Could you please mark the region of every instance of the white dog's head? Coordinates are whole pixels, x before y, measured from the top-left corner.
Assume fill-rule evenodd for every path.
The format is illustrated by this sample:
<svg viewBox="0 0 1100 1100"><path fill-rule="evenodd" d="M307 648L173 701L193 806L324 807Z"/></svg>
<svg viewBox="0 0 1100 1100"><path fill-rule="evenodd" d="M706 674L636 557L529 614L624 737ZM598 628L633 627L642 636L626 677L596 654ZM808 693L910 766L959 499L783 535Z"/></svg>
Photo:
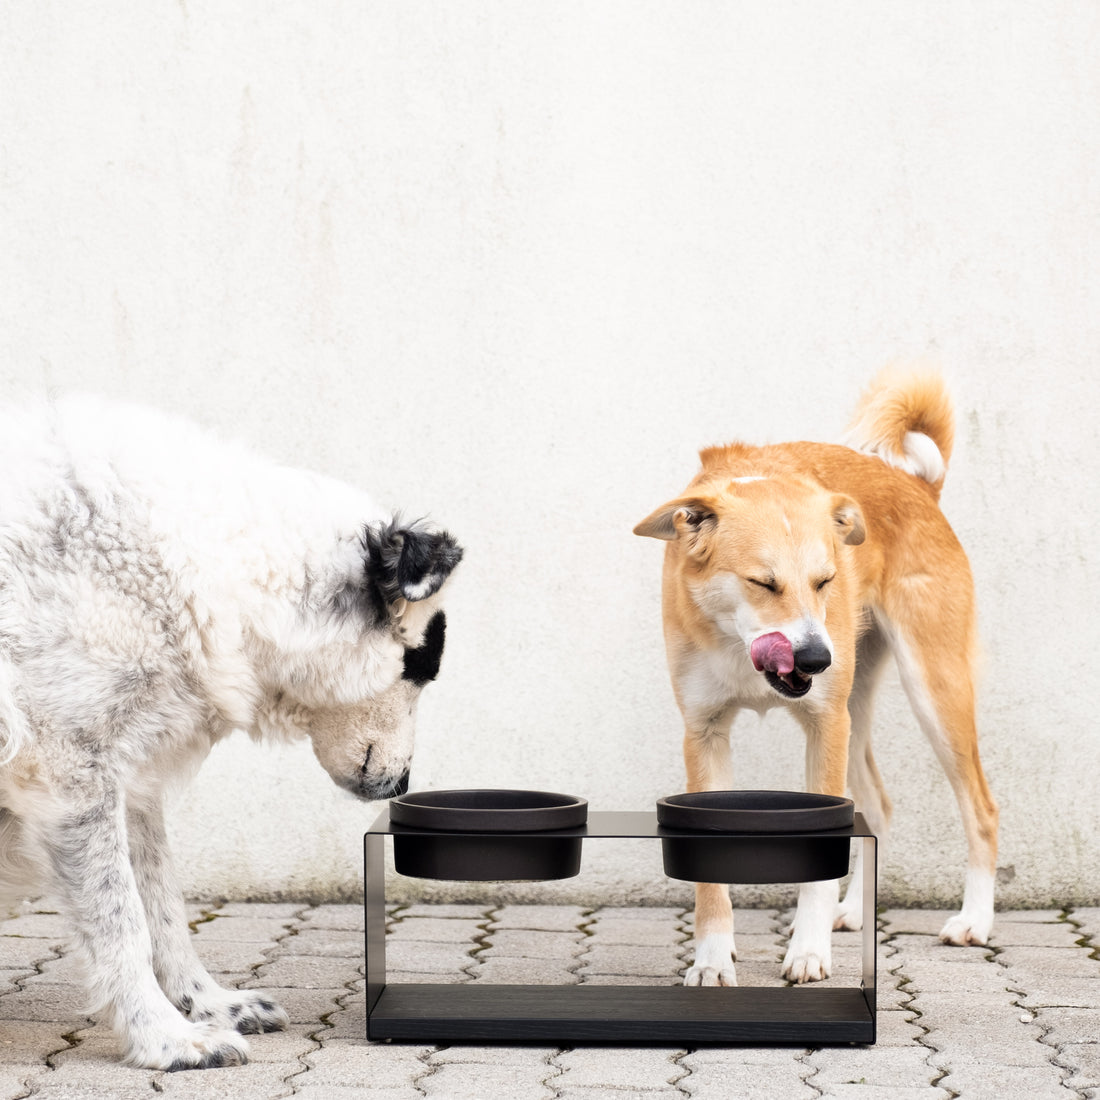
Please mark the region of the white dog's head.
<svg viewBox="0 0 1100 1100"><path fill-rule="evenodd" d="M277 632L277 645L265 645L269 689L259 719L262 733L307 734L320 763L338 785L367 800L383 799L407 791L419 693L439 672L446 625L439 592L463 555L452 535L420 523L404 525L396 517L392 522L367 526L349 554L343 546L338 566L314 573L291 630L265 631L269 639Z"/></svg>

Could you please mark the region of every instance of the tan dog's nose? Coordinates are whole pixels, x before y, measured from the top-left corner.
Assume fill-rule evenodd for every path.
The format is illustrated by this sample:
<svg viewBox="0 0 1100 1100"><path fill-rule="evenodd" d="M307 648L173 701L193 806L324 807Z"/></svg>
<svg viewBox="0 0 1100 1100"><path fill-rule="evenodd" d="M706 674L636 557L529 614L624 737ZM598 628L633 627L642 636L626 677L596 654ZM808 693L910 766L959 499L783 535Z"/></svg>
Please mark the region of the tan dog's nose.
<svg viewBox="0 0 1100 1100"><path fill-rule="evenodd" d="M812 676L824 671L831 665L831 653L827 646L818 639L813 639L796 651L794 655L795 669L804 676Z"/></svg>

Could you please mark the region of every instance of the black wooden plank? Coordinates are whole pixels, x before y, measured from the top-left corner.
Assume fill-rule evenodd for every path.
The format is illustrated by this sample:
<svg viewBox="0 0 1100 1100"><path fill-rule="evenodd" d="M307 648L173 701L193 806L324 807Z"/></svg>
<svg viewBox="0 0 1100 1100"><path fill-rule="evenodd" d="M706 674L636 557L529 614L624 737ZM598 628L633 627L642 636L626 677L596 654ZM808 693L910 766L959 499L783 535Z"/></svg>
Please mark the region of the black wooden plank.
<svg viewBox="0 0 1100 1100"><path fill-rule="evenodd" d="M387 985L368 1021L369 1039L505 1042L514 1041L674 1043L873 1043L875 1021L861 990L850 988L820 988L748 987L732 988L488 985L447 985L401 983Z"/></svg>

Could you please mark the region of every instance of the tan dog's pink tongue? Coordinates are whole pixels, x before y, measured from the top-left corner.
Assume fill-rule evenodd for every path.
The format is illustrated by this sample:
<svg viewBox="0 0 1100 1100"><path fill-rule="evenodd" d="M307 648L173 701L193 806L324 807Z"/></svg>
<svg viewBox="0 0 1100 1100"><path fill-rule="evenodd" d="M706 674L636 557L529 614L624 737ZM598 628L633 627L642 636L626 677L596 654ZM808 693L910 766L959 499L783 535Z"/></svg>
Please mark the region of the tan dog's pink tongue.
<svg viewBox="0 0 1100 1100"><path fill-rule="evenodd" d="M760 636L752 642L750 653L756 671L770 671L780 675L787 675L794 670L794 660L793 649L788 639L778 631Z"/></svg>

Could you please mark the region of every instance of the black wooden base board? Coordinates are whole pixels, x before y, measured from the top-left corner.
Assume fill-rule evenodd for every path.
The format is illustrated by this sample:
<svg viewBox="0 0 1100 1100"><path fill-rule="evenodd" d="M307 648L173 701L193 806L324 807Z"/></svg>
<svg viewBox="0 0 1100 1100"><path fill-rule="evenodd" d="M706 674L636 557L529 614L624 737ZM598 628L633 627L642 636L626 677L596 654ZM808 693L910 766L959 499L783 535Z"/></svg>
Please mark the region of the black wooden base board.
<svg viewBox="0 0 1100 1100"><path fill-rule="evenodd" d="M496 985L479 984L453 985L399 983L386 985L368 1016L368 1039L445 1042L512 1042L543 1041L558 1044L614 1042L692 1045L715 1043L869 1044L875 1042L875 1015L863 990L855 988L788 987L694 988L685 987Z"/></svg>

